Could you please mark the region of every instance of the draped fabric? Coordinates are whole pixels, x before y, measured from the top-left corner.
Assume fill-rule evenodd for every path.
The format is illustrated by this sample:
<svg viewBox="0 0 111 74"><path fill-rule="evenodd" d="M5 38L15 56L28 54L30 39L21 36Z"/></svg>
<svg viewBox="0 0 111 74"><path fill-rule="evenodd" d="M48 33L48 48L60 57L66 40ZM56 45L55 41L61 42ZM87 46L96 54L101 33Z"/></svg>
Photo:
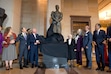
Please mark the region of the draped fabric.
<svg viewBox="0 0 111 74"><path fill-rule="evenodd" d="M41 52L44 54L56 57L60 57L67 58L68 56L68 47L66 43L48 43L46 44L42 44L41 47Z"/></svg>

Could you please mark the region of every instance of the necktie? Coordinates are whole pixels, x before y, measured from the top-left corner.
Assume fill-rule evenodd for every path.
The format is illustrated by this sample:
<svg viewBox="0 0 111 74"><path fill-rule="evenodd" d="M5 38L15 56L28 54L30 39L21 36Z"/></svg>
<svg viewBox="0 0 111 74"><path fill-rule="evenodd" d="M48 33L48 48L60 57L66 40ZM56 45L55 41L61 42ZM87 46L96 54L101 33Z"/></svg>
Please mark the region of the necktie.
<svg viewBox="0 0 111 74"><path fill-rule="evenodd" d="M24 36L25 40L27 40L27 36L24 32Z"/></svg>

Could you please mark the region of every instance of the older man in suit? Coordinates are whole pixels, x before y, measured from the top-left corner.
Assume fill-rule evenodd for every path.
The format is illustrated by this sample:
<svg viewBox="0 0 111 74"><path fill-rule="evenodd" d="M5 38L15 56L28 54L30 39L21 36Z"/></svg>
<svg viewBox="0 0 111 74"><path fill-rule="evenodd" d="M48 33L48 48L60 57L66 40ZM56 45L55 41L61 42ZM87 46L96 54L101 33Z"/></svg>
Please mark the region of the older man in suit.
<svg viewBox="0 0 111 74"><path fill-rule="evenodd" d="M104 55L104 45L106 42L106 36L105 31L100 29L101 27L101 25L100 24L96 24L95 27L96 30L94 32L93 39L95 47L96 59L96 60L98 67L96 70L99 70L104 71L105 66ZM102 67L101 65L102 63Z"/></svg>
<svg viewBox="0 0 111 74"><path fill-rule="evenodd" d="M19 34L16 40L17 41L19 41L20 42L19 47L19 59L20 69L23 69L23 67L27 68L27 57L28 49L27 40L27 36L26 32L27 32L25 28L21 28L22 33ZM22 58L24 55L24 66L22 66Z"/></svg>
<svg viewBox="0 0 111 74"><path fill-rule="evenodd" d="M37 32L35 28L32 29L32 34L30 34L28 42L28 47L30 50L30 61L32 65L32 69L34 66L34 64L36 68L38 65L38 44L40 43L39 40L39 34L38 36ZM35 60L35 64L34 62Z"/></svg>
<svg viewBox="0 0 111 74"><path fill-rule="evenodd" d="M89 25L86 25L85 27L85 31L86 31L84 36L83 39L83 47L85 51L86 61L86 68L91 69L92 65L91 52L92 54L92 39L93 37L91 31L90 33L90 29Z"/></svg>
<svg viewBox="0 0 111 74"><path fill-rule="evenodd" d="M109 63L109 70L106 72L111 72L111 23L110 25L107 29L107 33L108 43L108 51Z"/></svg>

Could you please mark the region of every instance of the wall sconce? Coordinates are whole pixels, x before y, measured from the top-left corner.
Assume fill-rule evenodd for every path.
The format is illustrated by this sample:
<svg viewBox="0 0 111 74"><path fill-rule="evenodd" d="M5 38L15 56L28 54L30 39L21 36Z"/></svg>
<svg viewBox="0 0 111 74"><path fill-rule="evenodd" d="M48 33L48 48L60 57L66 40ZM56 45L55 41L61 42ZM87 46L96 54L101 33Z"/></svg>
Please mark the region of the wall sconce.
<svg viewBox="0 0 111 74"><path fill-rule="evenodd" d="M109 20L111 17L111 16L108 15L108 12L105 12L105 15L104 20Z"/></svg>

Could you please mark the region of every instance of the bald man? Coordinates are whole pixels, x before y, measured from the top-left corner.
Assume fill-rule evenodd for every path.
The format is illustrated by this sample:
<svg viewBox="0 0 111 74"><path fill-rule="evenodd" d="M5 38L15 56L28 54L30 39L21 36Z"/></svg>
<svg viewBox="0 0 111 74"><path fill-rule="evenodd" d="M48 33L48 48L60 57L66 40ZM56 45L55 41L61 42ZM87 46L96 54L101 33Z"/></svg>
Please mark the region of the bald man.
<svg viewBox="0 0 111 74"><path fill-rule="evenodd" d="M39 34L38 36L37 31L34 27L32 30L32 34L30 34L28 42L28 49L30 49L30 61L32 65L32 68L37 67L38 67L38 44L40 43L39 40Z"/></svg>

